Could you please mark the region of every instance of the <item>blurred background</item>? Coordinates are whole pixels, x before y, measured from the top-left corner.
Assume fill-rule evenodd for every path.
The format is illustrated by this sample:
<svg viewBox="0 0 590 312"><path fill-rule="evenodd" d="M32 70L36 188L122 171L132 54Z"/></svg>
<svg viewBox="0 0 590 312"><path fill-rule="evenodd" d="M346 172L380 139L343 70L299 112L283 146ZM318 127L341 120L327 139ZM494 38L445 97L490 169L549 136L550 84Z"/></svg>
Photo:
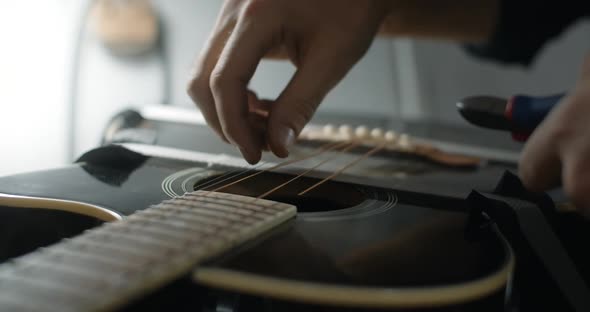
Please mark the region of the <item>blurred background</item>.
<svg viewBox="0 0 590 312"><path fill-rule="evenodd" d="M110 117L125 108L159 104L194 107L184 89L194 59L208 35L222 2L215 0L0 0L0 146L1 150L0 175L52 167L69 163L83 152L99 144L103 129ZM454 106L457 99L474 94L488 94L506 96L516 93L545 95L565 90L575 82L583 57L590 47L587 37L590 25L580 22L569 29L567 33L546 47L529 68L486 63L468 56L454 43L399 38L376 40L366 56L330 94L320 108L319 113L379 119L399 118L431 120L465 126ZM275 98L295 69L288 63L264 61L252 82L253 88L264 97Z"/></svg>

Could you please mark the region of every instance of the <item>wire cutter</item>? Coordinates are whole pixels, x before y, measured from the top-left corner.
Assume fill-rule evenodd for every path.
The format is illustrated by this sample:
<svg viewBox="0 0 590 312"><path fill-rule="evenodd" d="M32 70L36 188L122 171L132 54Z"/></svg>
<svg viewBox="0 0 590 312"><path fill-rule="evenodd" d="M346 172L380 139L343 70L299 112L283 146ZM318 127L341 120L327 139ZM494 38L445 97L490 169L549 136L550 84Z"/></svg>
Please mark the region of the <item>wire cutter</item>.
<svg viewBox="0 0 590 312"><path fill-rule="evenodd" d="M457 107L462 117L471 123L481 127L507 131L510 131L514 140L519 141L526 141L530 135L535 129L566 94L561 93L543 97L538 97L523 95L516 95L507 99L491 96L473 96L465 98L457 103Z"/></svg>

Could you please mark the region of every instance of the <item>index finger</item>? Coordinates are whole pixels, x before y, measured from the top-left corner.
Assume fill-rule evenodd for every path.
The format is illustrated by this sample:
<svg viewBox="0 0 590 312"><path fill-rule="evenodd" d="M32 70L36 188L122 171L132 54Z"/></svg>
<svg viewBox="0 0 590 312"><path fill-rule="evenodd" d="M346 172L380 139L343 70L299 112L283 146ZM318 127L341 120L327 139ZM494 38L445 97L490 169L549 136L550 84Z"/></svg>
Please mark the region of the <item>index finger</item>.
<svg viewBox="0 0 590 312"><path fill-rule="evenodd" d="M211 88L215 101L215 105L224 135L233 143L239 147L245 159L250 163L255 163L259 161L264 138L248 123L248 84L254 73L260 61L271 47L275 36L273 24L265 23L263 19L254 20L250 19L241 19L236 26L225 47L211 76Z"/></svg>
<svg viewBox="0 0 590 312"><path fill-rule="evenodd" d="M210 76L216 64L227 39L230 33L230 29L234 25L224 25L219 29L213 32L210 39L207 42L196 62L187 90L189 95L193 101L199 108L209 126L225 141L227 141L223 134L215 107L213 96L210 89Z"/></svg>

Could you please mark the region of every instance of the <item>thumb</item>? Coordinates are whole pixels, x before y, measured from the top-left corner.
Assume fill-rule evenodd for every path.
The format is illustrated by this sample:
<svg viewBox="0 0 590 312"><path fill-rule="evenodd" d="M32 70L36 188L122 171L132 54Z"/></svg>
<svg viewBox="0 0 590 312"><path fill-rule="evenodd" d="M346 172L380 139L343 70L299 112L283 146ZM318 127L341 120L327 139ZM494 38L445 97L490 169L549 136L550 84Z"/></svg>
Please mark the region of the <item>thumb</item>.
<svg viewBox="0 0 590 312"><path fill-rule="evenodd" d="M271 107L269 114L267 133L267 141L270 149L277 157L287 157L289 153L288 148L293 145L297 136L312 117L324 96L323 95L311 95L319 91L305 89L304 83L303 71L298 71L283 93L279 97Z"/></svg>
<svg viewBox="0 0 590 312"><path fill-rule="evenodd" d="M347 73L358 58L336 56L334 47L327 47L323 46L307 54L310 58L303 61L286 87L271 107L269 112L267 140L270 149L277 157L287 157L289 147L294 143L297 136L313 116L317 108L325 96Z"/></svg>

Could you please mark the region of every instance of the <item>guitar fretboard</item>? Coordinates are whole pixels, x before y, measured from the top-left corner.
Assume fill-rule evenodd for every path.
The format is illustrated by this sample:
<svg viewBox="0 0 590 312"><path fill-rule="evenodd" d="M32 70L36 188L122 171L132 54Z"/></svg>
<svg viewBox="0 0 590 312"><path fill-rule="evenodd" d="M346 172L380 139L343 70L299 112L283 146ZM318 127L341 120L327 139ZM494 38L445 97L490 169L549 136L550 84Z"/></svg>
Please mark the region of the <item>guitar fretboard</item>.
<svg viewBox="0 0 590 312"><path fill-rule="evenodd" d="M264 232L295 215L297 209L292 205L231 194L195 191L140 211L121 221L105 224L76 237L18 258L0 266L0 311L107 311L114 310L150 291L158 288L188 272L201 262L216 256Z"/></svg>

